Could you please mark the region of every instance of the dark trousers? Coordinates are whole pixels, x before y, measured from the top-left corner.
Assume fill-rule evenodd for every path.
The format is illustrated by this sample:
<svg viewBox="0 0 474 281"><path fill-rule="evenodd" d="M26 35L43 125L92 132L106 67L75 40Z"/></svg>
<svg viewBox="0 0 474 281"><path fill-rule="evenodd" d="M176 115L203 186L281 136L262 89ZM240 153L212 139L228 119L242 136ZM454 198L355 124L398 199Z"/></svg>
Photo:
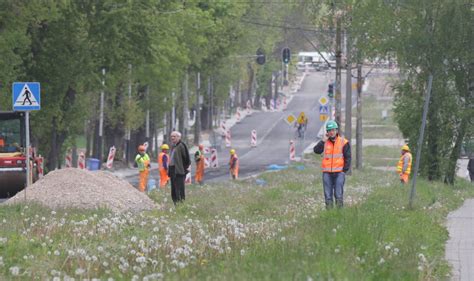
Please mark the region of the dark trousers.
<svg viewBox="0 0 474 281"><path fill-rule="evenodd" d="M323 183L324 193L326 208L328 209L333 207L333 197L335 197L337 207L343 207L343 198L345 178L345 172L337 172L335 173L323 173Z"/></svg>
<svg viewBox="0 0 474 281"><path fill-rule="evenodd" d="M177 202L184 201L185 199L185 175L181 175L175 174L174 166L169 166L169 174L171 181L171 193L172 199L175 205L176 205Z"/></svg>

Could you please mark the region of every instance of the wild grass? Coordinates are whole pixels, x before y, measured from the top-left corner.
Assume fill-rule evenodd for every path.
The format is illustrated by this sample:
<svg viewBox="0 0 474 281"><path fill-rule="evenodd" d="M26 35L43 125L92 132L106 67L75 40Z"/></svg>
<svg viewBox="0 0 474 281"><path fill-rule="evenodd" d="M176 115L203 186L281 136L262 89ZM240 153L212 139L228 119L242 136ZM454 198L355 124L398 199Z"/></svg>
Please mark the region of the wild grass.
<svg viewBox="0 0 474 281"><path fill-rule="evenodd" d="M443 225L447 213L461 204L464 198L474 196L468 183L460 182L453 186L419 180L414 209L407 209L409 187L400 185L396 175L366 168L347 177L345 193L345 208L324 211L319 156L312 156L284 171L261 174L258 185L255 179L200 186L188 186L186 202L175 208L171 202L169 191L158 190L149 195L163 207L153 212L114 214L107 211L51 210L35 205L0 206L0 280L83 280L158 280L163 278L175 280L444 280L450 269L444 259L444 244L447 238L447 232ZM367 154L382 155L383 151L376 147L368 149Z"/></svg>

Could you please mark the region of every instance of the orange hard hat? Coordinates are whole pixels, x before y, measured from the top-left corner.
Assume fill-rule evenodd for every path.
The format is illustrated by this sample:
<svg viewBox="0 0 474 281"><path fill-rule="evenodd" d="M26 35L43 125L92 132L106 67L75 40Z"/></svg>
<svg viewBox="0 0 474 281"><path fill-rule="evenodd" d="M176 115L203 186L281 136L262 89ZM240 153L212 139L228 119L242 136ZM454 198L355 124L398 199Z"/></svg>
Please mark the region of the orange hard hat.
<svg viewBox="0 0 474 281"><path fill-rule="evenodd" d="M144 152L146 150L144 145L140 145L139 147L138 145L138 151L141 151L139 152L143 151Z"/></svg>

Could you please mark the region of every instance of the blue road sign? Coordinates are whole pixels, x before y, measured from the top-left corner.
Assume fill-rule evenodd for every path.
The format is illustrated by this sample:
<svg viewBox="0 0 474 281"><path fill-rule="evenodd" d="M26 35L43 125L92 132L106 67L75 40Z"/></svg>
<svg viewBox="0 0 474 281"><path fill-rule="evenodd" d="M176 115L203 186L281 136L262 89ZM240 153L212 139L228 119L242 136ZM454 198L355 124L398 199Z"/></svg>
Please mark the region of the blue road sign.
<svg viewBox="0 0 474 281"><path fill-rule="evenodd" d="M319 110L320 114L328 115L329 113L329 106L327 105L320 105Z"/></svg>
<svg viewBox="0 0 474 281"><path fill-rule="evenodd" d="M14 82L12 86L12 102L14 111L21 111L40 110L40 82Z"/></svg>

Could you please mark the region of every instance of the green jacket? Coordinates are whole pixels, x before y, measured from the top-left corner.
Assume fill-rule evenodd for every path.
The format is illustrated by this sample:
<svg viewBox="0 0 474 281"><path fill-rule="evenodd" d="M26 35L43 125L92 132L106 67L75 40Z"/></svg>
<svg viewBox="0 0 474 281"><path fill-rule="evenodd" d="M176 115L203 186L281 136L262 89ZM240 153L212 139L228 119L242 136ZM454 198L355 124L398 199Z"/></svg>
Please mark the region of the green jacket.
<svg viewBox="0 0 474 281"><path fill-rule="evenodd" d="M149 162L150 164L150 159L147 153L146 153L142 156L141 154L137 154L136 159L135 157L135 162L137 163L139 171L141 172L147 170L148 168Z"/></svg>

